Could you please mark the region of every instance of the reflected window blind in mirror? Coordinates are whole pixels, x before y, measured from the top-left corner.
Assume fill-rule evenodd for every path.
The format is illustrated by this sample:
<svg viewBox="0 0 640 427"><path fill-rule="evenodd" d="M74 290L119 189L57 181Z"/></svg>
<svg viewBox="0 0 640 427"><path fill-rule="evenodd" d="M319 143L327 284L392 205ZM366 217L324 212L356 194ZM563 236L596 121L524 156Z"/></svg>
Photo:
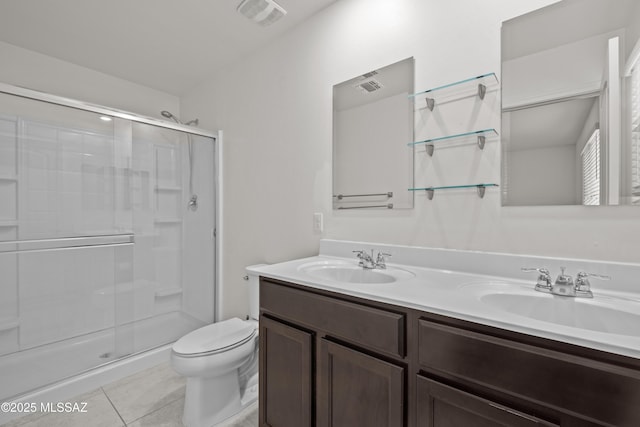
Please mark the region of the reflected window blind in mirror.
<svg viewBox="0 0 640 427"><path fill-rule="evenodd" d="M640 68L637 61L633 67L631 78L631 167L631 183L632 187L631 202L634 205L640 205Z"/></svg>
<svg viewBox="0 0 640 427"><path fill-rule="evenodd" d="M585 146L582 152L583 188L583 196L582 201L583 205L600 205L600 188L601 184L600 175L600 132L597 128L591 136Z"/></svg>

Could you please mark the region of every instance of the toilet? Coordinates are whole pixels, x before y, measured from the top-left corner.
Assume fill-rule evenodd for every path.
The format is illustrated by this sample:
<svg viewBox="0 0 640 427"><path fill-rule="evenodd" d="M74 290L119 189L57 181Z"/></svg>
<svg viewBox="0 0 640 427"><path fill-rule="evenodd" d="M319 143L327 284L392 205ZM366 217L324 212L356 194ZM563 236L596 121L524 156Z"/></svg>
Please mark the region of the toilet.
<svg viewBox="0 0 640 427"><path fill-rule="evenodd" d="M249 288L250 318L246 320L234 318L204 326L185 335L173 344L171 355L171 365L174 370L187 378L183 420L185 427L211 427L238 413L244 408L257 400L258 392L258 352L259 278L257 274L248 272Z"/></svg>

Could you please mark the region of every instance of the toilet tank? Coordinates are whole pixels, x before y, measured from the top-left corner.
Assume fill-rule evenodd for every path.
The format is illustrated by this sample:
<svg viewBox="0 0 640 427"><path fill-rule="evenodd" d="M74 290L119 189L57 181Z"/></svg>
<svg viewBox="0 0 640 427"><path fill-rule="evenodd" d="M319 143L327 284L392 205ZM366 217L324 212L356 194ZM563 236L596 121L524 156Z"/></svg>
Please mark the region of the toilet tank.
<svg viewBox="0 0 640 427"><path fill-rule="evenodd" d="M248 286L250 315L250 318L257 320L259 319L259 274L248 270L251 269L261 267L268 265L269 264L258 264L256 265L252 265L247 267Z"/></svg>

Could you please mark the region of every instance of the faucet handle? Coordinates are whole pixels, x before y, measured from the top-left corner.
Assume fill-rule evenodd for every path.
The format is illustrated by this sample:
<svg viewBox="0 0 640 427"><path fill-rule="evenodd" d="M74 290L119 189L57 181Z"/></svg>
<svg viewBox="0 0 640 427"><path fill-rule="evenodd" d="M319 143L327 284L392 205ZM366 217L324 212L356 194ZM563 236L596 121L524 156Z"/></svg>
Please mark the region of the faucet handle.
<svg viewBox="0 0 640 427"><path fill-rule="evenodd" d="M392 257L392 254L381 252L379 252L377 256L377 260L381 260L383 261L386 259L384 258Z"/></svg>
<svg viewBox="0 0 640 427"><path fill-rule="evenodd" d="M380 252L378 252L376 260L376 265L378 268L385 269L386 267L386 257L391 257L392 255L388 253Z"/></svg>
<svg viewBox="0 0 640 427"><path fill-rule="evenodd" d="M544 268L538 268L532 267L534 268L527 267L523 267L522 266L521 271L526 272L532 272L536 271L542 274L548 275L550 274L548 269Z"/></svg>
<svg viewBox="0 0 640 427"><path fill-rule="evenodd" d="M352 253L355 253L357 258L359 259L359 266L364 266L364 260L366 256L366 252L363 250L353 250Z"/></svg>
<svg viewBox="0 0 640 427"><path fill-rule="evenodd" d="M612 276L596 274L593 273L579 272L576 277L576 282L578 282L578 280L586 280L587 277L591 277L603 280L610 280Z"/></svg>
<svg viewBox="0 0 640 427"><path fill-rule="evenodd" d="M575 288L576 296L579 296L591 298L593 297L590 287L590 283L587 277L591 277L603 280L609 280L612 278L609 276L583 272L581 271L576 275L575 284Z"/></svg>
<svg viewBox="0 0 640 427"><path fill-rule="evenodd" d="M535 288L536 290L546 292L550 292L551 288L551 278L549 270L541 267L537 268L522 267L521 270L524 272L538 272L539 274Z"/></svg>

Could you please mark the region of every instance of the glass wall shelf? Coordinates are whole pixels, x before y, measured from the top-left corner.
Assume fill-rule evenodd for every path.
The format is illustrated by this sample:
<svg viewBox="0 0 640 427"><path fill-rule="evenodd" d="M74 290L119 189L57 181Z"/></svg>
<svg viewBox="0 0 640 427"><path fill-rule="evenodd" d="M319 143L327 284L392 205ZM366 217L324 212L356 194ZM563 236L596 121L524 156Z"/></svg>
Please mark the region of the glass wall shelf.
<svg viewBox="0 0 640 427"><path fill-rule="evenodd" d="M485 95L488 87L498 86L499 82L495 73L489 73L437 87L409 95L410 98L424 98L426 102L426 107L433 111L436 103L435 94L441 100L446 99L449 101L466 97L472 95L477 95L480 100L484 100Z"/></svg>
<svg viewBox="0 0 640 427"><path fill-rule="evenodd" d="M407 144L415 146L422 144L426 144L426 152L431 156L433 155L435 143L462 139L468 137L476 136L476 142L479 148L484 149L487 136L491 137L498 136L498 132L492 128L491 129L487 129L440 137L414 142Z"/></svg>
<svg viewBox="0 0 640 427"><path fill-rule="evenodd" d="M494 183L481 183L479 184L458 185L450 186L427 187L417 188L410 188L409 191L426 191L428 199L432 200L436 190L462 189L469 188L476 188L478 197L483 198L487 187L499 187L499 185Z"/></svg>

